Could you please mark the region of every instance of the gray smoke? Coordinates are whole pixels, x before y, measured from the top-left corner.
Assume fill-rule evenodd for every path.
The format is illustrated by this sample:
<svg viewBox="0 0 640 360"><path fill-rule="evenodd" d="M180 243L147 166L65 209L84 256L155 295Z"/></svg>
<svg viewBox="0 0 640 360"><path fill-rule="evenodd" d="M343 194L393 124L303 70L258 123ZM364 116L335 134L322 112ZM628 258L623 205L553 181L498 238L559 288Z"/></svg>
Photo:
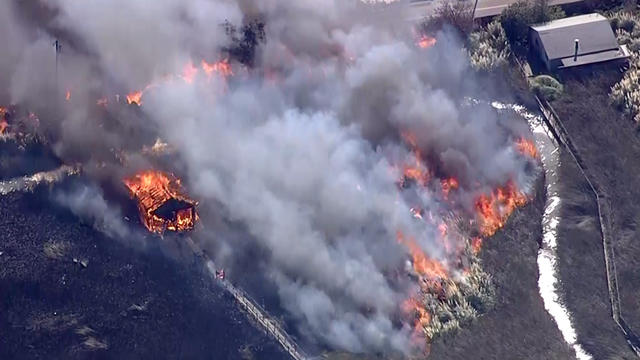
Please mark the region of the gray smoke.
<svg viewBox="0 0 640 360"><path fill-rule="evenodd" d="M123 216L120 210L109 206L100 189L94 186L79 186L68 192L59 191L54 194L54 199L60 204L70 209L74 214L108 235L117 238L133 238L133 235L123 221Z"/></svg>
<svg viewBox="0 0 640 360"><path fill-rule="evenodd" d="M467 63L457 39L449 33L438 34L438 46L425 50L416 48L414 32L392 12L374 11L360 2L339 0L262 1L234 0L124 0L96 1L48 0L55 14L37 35L28 38L29 23L6 20L21 34L0 34L10 44L8 60L0 64L13 77L7 78L12 102L38 103L35 89L51 87L50 47L53 40L47 29L60 29L75 36L77 47L70 43L64 54L64 82L82 97L103 86L137 90L154 81L162 84L145 94L141 111L161 137L175 147L183 163L190 193L199 200L202 212L220 214L228 220L243 224L255 245L268 250L262 262L278 290L282 305L297 319L302 332L331 347L356 352L409 352L410 328L397 325L400 304L413 284L404 276L393 276L406 262L407 250L395 241L397 230L413 237L427 254L448 263L429 223L415 221L408 209L417 203L438 215L449 206L436 200L437 187L408 201L399 193L396 182L401 176L397 164L416 160L401 142L400 132L413 132L422 151L440 172L460 178L462 206L469 208L474 191L489 189L512 178L523 184L525 161L515 153L508 139L520 130L500 120L493 111L463 107L462 94L471 88ZM234 64L235 77L204 77L201 70L192 85L179 81L161 81L166 74L180 74L187 62L216 61L229 42L221 24L226 21L237 26L256 18L266 23L266 42L260 46L253 70ZM100 142L116 148L128 134L101 128L86 106L67 110L59 125L64 130L56 149L62 153L72 148L88 152ZM117 213L110 212L95 189L83 189L77 194L59 199L80 213L98 209L108 215L97 223L116 224ZM202 242L221 241L229 264L239 256L232 240L214 236L217 228L205 218ZM0 5L3 18L11 12L9 3ZM115 237L126 235L113 227ZM240 268L232 276L242 277Z"/></svg>

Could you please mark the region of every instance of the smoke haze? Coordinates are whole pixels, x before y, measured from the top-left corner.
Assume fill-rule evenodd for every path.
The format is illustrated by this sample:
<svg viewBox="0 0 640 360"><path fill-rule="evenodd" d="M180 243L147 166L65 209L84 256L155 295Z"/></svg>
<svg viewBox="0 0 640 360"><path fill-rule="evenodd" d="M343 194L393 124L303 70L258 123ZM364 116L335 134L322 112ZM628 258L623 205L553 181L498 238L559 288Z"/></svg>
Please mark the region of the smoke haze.
<svg viewBox="0 0 640 360"><path fill-rule="evenodd" d="M426 222L416 222L409 209L417 205L436 214L445 212L449 205L438 201L439 182L410 200L398 191L397 181L403 176L398 164L415 162L415 156L402 141L401 133L411 133L439 177L454 176L462 183L457 206L471 211L474 196L512 179L523 188L531 181L525 171L527 164L514 150L510 139L524 133L524 128L502 120L488 107L465 105L464 96L474 83L461 45L452 33L439 33L436 47L421 50L415 46L416 34L393 12L373 11L360 2L339 0L260 1L234 0L105 0L95 1L53 0L28 3L51 14L39 26L20 15L18 1L0 2L0 39L8 55L0 57L1 76L10 103L53 105L56 80L54 42L60 33L63 45L58 72L59 92L71 88L72 106L54 106L63 114L47 125L59 134L54 148L63 159L74 153L86 160L97 149L122 149L137 135L127 127L137 126L152 131L175 148L190 194L199 201L202 212L243 224L254 246L266 249L260 262L277 288L282 306L296 318L300 331L329 347L356 352L410 352L410 327L400 325L398 307L414 284L410 278L398 274L407 260L407 250L395 240L397 231L413 236L425 252L447 264L441 245L434 240L435 228ZM200 69L191 83L166 75L182 73L189 62L198 67L202 58L211 63L226 58L222 50L232 45L223 23L239 27L253 20L265 22L265 41L258 46L254 66L249 69L230 59L234 76L206 76ZM117 237L129 237L97 188L83 188L58 199L79 213L103 214L104 219L91 219ZM159 84L145 94L140 108L112 112L122 126L104 127L93 110L98 94L109 95L110 100L151 84ZM204 245L225 250L218 260L230 264L242 256L230 237L216 236L216 222L203 216L203 234L195 235ZM231 276L242 277L242 268L235 268ZM146 160L131 160L138 165Z"/></svg>

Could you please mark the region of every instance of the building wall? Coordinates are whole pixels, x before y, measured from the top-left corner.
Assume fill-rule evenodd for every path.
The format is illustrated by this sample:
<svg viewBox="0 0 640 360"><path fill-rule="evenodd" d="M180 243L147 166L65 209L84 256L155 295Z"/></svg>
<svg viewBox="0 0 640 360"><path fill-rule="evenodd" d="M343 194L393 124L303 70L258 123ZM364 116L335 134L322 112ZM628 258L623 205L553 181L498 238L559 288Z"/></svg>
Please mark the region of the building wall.
<svg viewBox="0 0 640 360"><path fill-rule="evenodd" d="M538 57L538 58L545 66L547 70L551 71L551 65L549 60L547 57L546 52L540 38L538 33L530 28L529 37L529 43L531 54Z"/></svg>

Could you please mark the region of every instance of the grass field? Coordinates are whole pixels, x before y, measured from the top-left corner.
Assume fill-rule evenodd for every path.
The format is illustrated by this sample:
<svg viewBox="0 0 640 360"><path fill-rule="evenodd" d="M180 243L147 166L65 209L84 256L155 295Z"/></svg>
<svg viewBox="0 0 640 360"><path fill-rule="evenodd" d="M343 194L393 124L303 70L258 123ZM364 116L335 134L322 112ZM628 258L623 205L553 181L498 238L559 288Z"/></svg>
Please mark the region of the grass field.
<svg viewBox="0 0 640 360"><path fill-rule="evenodd" d="M613 237L623 316L632 328L640 330L640 278L637 273L640 266L640 189L637 184L640 177L640 145L638 130L633 122L609 104L608 90L622 75L615 69L608 70L599 68L597 72L585 72L564 77L565 94L553 104L595 180L611 200ZM576 313L581 338L587 348L604 356L630 357L630 351L621 349L620 337L615 335L602 313L610 314L605 279L601 240L595 225L595 204L593 198L589 197L584 184L569 165L570 161L565 159L563 173L563 182L572 195L567 207L563 209L571 220L560 231L569 241L562 244L561 253L563 279L568 296L567 301ZM581 270L570 273L571 267L576 267Z"/></svg>

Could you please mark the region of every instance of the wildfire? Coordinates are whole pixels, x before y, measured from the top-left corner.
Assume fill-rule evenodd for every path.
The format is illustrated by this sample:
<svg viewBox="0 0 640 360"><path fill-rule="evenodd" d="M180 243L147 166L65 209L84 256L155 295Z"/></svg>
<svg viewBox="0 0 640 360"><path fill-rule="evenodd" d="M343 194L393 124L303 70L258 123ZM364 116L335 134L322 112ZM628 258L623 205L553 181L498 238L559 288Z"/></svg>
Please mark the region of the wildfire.
<svg viewBox="0 0 640 360"><path fill-rule="evenodd" d="M190 62L185 65L182 76L181 76L184 81L189 84L193 83L193 81L199 70L199 69L194 66L192 62Z"/></svg>
<svg viewBox="0 0 640 360"><path fill-rule="evenodd" d="M471 239L471 248L474 254L478 254L482 248L483 240L481 237L475 237Z"/></svg>
<svg viewBox="0 0 640 360"><path fill-rule="evenodd" d="M459 185L459 183L457 179L453 177L441 180L441 185L443 197L446 201L448 198L448 196L451 190L458 189Z"/></svg>
<svg viewBox="0 0 640 360"><path fill-rule="evenodd" d="M413 337L416 342L423 337L424 328L430 324L431 320L431 314L420 304L421 303L412 296L404 301L402 306L402 310L407 314L414 318L414 322Z"/></svg>
<svg viewBox="0 0 640 360"><path fill-rule="evenodd" d="M185 231L193 228L198 218L195 208L197 202L188 198L182 192L180 180L167 173L153 170L148 170L122 180L130 192L131 196L137 199L141 220L149 231L162 234L165 230L176 231Z"/></svg>
<svg viewBox="0 0 640 360"><path fill-rule="evenodd" d="M71 95L71 91L69 90L66 91L65 99L66 101L70 101Z"/></svg>
<svg viewBox="0 0 640 360"><path fill-rule="evenodd" d="M448 278L447 272L444 266L439 261L429 258L419 246L413 238L405 238L402 232L398 231L397 236L397 241L405 246L409 251L412 258L413 268L418 275L425 280L430 281Z"/></svg>
<svg viewBox="0 0 640 360"><path fill-rule="evenodd" d="M209 63L202 59L201 65L208 78L209 77L213 76L214 73L218 73L226 77L234 74L231 67L227 59L214 63Z"/></svg>
<svg viewBox="0 0 640 360"><path fill-rule="evenodd" d="M524 205L527 201L527 196L518 190L512 180L508 181L505 186L499 187L490 194L484 194L479 196L475 202L475 206L479 220L480 230L485 237L491 236L502 227L510 215L516 208Z"/></svg>
<svg viewBox="0 0 640 360"><path fill-rule="evenodd" d="M422 154L417 144L416 137L412 133L404 132L402 134L403 139L409 144L412 150L415 160L414 164L405 164L403 167L403 176L402 183L408 179L413 180L422 187L426 186L431 177L429 170L423 161Z"/></svg>
<svg viewBox="0 0 640 360"><path fill-rule="evenodd" d="M423 35L416 44L422 49L426 49L431 47L435 45L437 42L436 38L427 35Z"/></svg>
<svg viewBox="0 0 640 360"><path fill-rule="evenodd" d="M126 98L128 104L132 104L134 103L138 105L141 105L141 100L143 93L143 91L136 91L127 95Z"/></svg>
<svg viewBox="0 0 640 360"><path fill-rule="evenodd" d="M8 123L5 118L6 112L7 114L7 110L5 107L1 107L0 105L0 135L3 135L8 127Z"/></svg>
<svg viewBox="0 0 640 360"><path fill-rule="evenodd" d="M524 155L534 159L537 159L539 155L536 147L533 141L523 138L519 138L516 142L516 147L519 152Z"/></svg>
<svg viewBox="0 0 640 360"><path fill-rule="evenodd" d="M209 63L204 60L201 61L201 68L209 79L213 76L214 73L218 73L225 77L233 75L233 71L227 59L214 63ZM142 90L132 92L126 96L128 104L132 104L134 103L140 106L142 103L142 97L147 91L163 83L171 82L175 80L177 76L169 74L161 79L161 80L148 85ZM194 65L192 61L189 61L184 67L182 73L178 77L188 84L192 84L198 75L200 69Z"/></svg>

